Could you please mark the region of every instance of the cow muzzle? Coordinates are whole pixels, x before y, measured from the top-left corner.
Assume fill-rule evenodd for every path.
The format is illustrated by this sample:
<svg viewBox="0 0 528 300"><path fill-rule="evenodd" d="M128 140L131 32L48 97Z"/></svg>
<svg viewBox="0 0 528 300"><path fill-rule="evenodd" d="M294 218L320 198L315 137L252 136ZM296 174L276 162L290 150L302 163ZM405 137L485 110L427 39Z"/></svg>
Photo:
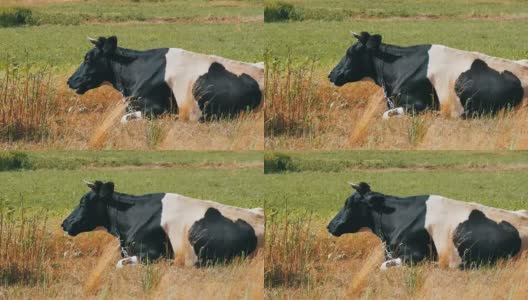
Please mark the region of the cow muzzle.
<svg viewBox="0 0 528 300"><path fill-rule="evenodd" d="M327 229L329 233L336 237L338 237L342 235L342 233L338 231L338 226L335 225L334 222L332 222L327 225Z"/></svg>
<svg viewBox="0 0 528 300"><path fill-rule="evenodd" d="M332 72L328 74L328 78L331 83L338 87L343 86L346 82L347 81L343 78L346 77L340 74L336 75L336 73Z"/></svg>
<svg viewBox="0 0 528 300"><path fill-rule="evenodd" d="M85 87L84 85L79 82L78 78L70 77L67 82L67 84L70 89L75 90L76 93L80 95L84 94L89 88Z"/></svg>

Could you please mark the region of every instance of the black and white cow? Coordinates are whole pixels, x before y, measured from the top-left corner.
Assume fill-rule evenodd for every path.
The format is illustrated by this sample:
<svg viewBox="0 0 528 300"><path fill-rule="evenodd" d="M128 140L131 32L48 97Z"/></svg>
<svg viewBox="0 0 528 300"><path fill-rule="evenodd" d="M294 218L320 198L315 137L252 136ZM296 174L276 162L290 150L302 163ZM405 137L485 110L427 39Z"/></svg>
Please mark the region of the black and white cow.
<svg viewBox="0 0 528 300"><path fill-rule="evenodd" d="M110 85L121 92L124 101L128 101L127 112L122 121L144 116L157 116L164 113L179 113L181 119L197 120L201 118L213 118L234 116L241 111L258 107L263 97L264 75L264 63L246 63L215 56L196 53L177 48L166 48L138 51L117 47L117 38L113 36L108 38L88 39L96 46L87 52L83 62L67 82L69 87L80 94L103 85Z"/></svg>
<svg viewBox="0 0 528 300"><path fill-rule="evenodd" d="M186 266L200 266L218 262L227 262L235 257L252 255L264 245L264 212L262 208L247 209L230 206L211 201L195 199L176 194L161 193L136 196L115 192L113 183L97 181L93 183L85 182L91 190L81 198L80 203L62 224L62 228L72 237L84 232L103 229L119 239L123 258L117 265L118 269L122 265L155 260L162 257L176 259Z"/></svg>
<svg viewBox="0 0 528 300"><path fill-rule="evenodd" d="M382 269L404 263L411 264L428 259L438 259L451 268L462 267L471 267L495 262L500 259L506 259L520 256L521 252L528 249L528 215L526 211L511 211L489 207L476 203L462 202L435 195L426 195L406 197L402 198L371 191L370 186L364 182L358 185L350 184L356 191L347 198L344 206L327 226L330 233L335 236L367 230L376 234L384 243L387 261L382 264Z"/></svg>
<svg viewBox="0 0 528 300"><path fill-rule="evenodd" d="M528 64L524 61L514 61L488 56L482 53L465 51L434 44L403 47L382 43L381 35L371 35L365 31L360 34L352 33L357 40L347 51L345 55L328 75L331 82L338 86L363 80L374 82L384 89L389 111L385 111L384 118L394 115L401 115L405 112L420 112L427 109L447 111L452 117L467 117L497 113L500 109L514 107L520 104L523 100L528 101Z"/></svg>

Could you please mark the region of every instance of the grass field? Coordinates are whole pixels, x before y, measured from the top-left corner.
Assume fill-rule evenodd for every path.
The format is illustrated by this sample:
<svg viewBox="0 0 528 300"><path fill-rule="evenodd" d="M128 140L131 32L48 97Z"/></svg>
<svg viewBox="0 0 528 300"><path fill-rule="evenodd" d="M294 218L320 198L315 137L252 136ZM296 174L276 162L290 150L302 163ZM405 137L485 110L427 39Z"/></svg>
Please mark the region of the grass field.
<svg viewBox="0 0 528 300"><path fill-rule="evenodd" d="M0 179L3 188L0 198L0 296L10 298L86 298L183 298L191 296L207 298L214 296L227 299L248 297L252 299L262 299L263 258L259 257L223 267L202 269L180 268L169 262L118 271L113 268L119 257L116 240L105 233L87 233L74 238L63 237L59 224L77 204L87 190L81 179L112 181L116 183L116 191L134 194L157 192L171 192L243 207L262 207L265 187L262 183L262 153L204 152L39 152L19 153L18 157L26 155L26 168L0 172Z"/></svg>
<svg viewBox="0 0 528 300"><path fill-rule="evenodd" d="M49 22L40 26L27 26L0 28L0 38L10 42L0 44L0 147L4 149L67 149L74 150L97 149L120 149L141 150L152 149L193 150L262 150L264 146L263 129L264 112L260 111L245 114L238 118L209 123L193 124L180 121L173 117L167 117L154 121L139 121L123 126L118 122L124 108L120 103L121 95L110 87L98 88L80 97L66 87L66 81L82 61L85 53L92 47L85 36L117 36L121 47L141 50L166 47L182 48L200 53L213 54L236 60L252 62L262 61L265 37L260 2L248 1L172 1L156 2L106 1L53 2L46 1L28 2L26 6L40 13L64 15L75 17L70 11L76 10L88 15L100 15L101 20L82 22L71 25ZM137 10L150 16L139 21L126 15ZM175 18L185 18L185 22L163 19L169 13ZM103 21L109 16L117 17L110 23ZM189 15L192 11L205 15L196 17ZM130 10L118 9L126 5ZM187 9L178 9L182 5Z"/></svg>
<svg viewBox="0 0 528 300"><path fill-rule="evenodd" d="M265 274L266 296L271 299L303 299L307 298L330 299L355 298L384 299L505 299L523 299L528 293L524 283L527 278L528 257L519 261L479 270L464 271L443 269L430 262L414 267L404 267L382 272L377 269L383 260L379 240L372 234L362 233L335 238L328 235L325 228L330 219L336 214L352 191L347 182L368 182L374 191L400 196L424 194L436 194L463 201L472 201L491 206L515 210L528 208L528 187L523 183L528 173L526 162L526 152L445 152L399 151L395 152L356 151L350 152L297 153L289 152L281 154L267 153L265 157L267 194L265 198L267 210L267 244ZM275 168L282 159L282 169Z"/></svg>
<svg viewBox="0 0 528 300"><path fill-rule="evenodd" d="M283 1L265 0L265 8L271 15L275 15L278 10L282 8L282 18L277 21L290 20L294 21L317 20L348 20L356 18L417 18L444 18L461 17L468 18L502 16L527 18L527 11L523 0L504 1L488 0L471 1L465 0L453 0L442 2L431 0L405 0L401 1L393 0L386 1L380 0L369 1L365 0L354 1L338 0L327 1L323 0L287 0ZM267 17L265 21L271 21Z"/></svg>
<svg viewBox="0 0 528 300"><path fill-rule="evenodd" d="M364 12L358 16L339 21L339 18L319 19L308 18L301 22L285 22L265 23L266 30L275 32L268 41L269 52L267 60L268 76L266 88L266 121L265 125L266 149L284 150L387 149L444 149L473 150L528 149L528 126L526 105L514 112L507 112L494 118L486 117L469 120L459 120L443 114L427 113L415 117L409 116L384 123L380 118L386 108L381 89L372 83L352 83L340 88L332 87L326 76L343 56L350 45L355 42L348 31L365 31L382 34L384 42L403 46L429 43L446 45L458 49L481 52L490 55L515 60L528 58L528 50L518 38L528 29L525 22L514 18L526 18L528 12L521 2L512 1L500 6L489 15L482 16L478 14L470 18L460 15L454 11L467 9L467 1L452 1L443 5L444 9L434 10L439 14L447 13L445 17L420 17L415 15L425 14L427 5L436 5L426 1L403 1L393 5L378 5L380 10L407 9L413 11L409 16L393 18L390 11L374 18ZM337 11L345 7L361 10L366 3L359 1L356 6L337 1L328 7ZM320 2L308 1L301 5L314 9L324 5ZM492 2L480 3L484 6L493 4ZM512 12L503 11L513 7ZM294 32L297 38L290 38Z"/></svg>
<svg viewBox="0 0 528 300"><path fill-rule="evenodd" d="M149 1L133 0L119 0L107 1L101 0L75 1L26 0L18 1L5 0L0 3L0 7L25 7L32 10L33 22L38 25L58 24L63 25L76 25L88 23L115 23L135 21L144 22L163 21L167 22L190 21L198 19L213 20L221 20L254 17L262 14L262 2L257 0L235 1L214 1L200 0L196 1L184 0Z"/></svg>

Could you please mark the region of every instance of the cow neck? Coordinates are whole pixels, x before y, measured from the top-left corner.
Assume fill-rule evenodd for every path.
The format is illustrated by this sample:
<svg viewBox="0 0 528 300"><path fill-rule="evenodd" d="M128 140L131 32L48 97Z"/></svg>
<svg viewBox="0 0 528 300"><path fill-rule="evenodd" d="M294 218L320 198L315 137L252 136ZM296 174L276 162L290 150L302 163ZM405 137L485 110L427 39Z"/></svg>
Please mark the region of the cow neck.
<svg viewBox="0 0 528 300"><path fill-rule="evenodd" d="M126 238L119 228L119 218L122 213L117 207L119 205L125 205L132 206L135 204L133 200L130 199L130 195L122 194L118 193L114 193L111 200L107 202L107 212L109 219L109 228L107 228L110 233L120 239L120 243L121 241Z"/></svg>
<svg viewBox="0 0 528 300"><path fill-rule="evenodd" d="M388 109L395 109L395 104L391 98L392 94L392 84L387 82L385 75L385 70L386 64L389 65L386 61L389 55L391 55L387 53L387 45L381 43L379 54L373 56L373 60L374 72L375 74L373 79L375 80L376 84L382 87L384 93L384 97L387 103Z"/></svg>
<svg viewBox="0 0 528 300"><path fill-rule="evenodd" d="M383 212L381 211L377 211L373 209L371 215L373 226L373 230L376 235L383 241L381 242L386 242L387 240L387 236L383 229Z"/></svg>
<svg viewBox="0 0 528 300"><path fill-rule="evenodd" d="M112 70L112 78L110 81L115 89L116 89L121 93L124 98L132 96L132 88L137 84L130 75L132 73L129 67L132 62L138 58L139 51L130 50L128 49L118 48L113 56L111 61L110 66Z"/></svg>

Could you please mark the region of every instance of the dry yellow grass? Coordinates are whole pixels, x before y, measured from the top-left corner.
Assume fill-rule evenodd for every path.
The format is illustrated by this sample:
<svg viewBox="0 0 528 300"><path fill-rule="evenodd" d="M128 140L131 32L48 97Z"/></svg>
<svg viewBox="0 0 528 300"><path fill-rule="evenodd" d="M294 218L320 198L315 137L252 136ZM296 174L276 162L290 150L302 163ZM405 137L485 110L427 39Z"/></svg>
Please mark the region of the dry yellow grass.
<svg viewBox="0 0 528 300"><path fill-rule="evenodd" d="M5 285L0 282L0 299L170 299L262 299L263 291L263 275L264 261L261 252L251 259L236 261L229 265L204 268L178 267L172 261L168 260L149 265L130 266L119 270L115 269L115 265L120 257L116 239L103 232L82 234L74 238L63 236L59 228L58 220L53 220L48 228L52 228L46 241L46 260L38 260L42 270L42 280L38 280L39 284L14 284ZM20 255L10 264L19 265L27 265L29 260L33 261L32 257ZM2 249L16 249L12 247Z"/></svg>
<svg viewBox="0 0 528 300"><path fill-rule="evenodd" d="M58 87L54 91L52 104L43 106L47 111L38 116L44 116L45 120L39 119L38 128L44 128L47 133L39 135L44 137L37 139L25 139L23 134L15 141L3 141L0 145L0 149L55 149L78 150L95 149L145 150L152 149L175 150L263 150L264 144L264 135L263 131L264 113L260 111L244 113L235 118L209 122L193 122L181 121L176 115L165 116L155 120L133 120L125 124L119 123L125 107L118 92L108 87L103 87L79 96L66 88L64 78L56 78ZM32 111L26 112L24 107L19 108L24 111L19 115L33 115ZM25 134L31 137L33 127L28 127Z"/></svg>
<svg viewBox="0 0 528 300"><path fill-rule="evenodd" d="M301 248L310 245L310 249L305 249L304 253L310 253L309 257L288 257L289 261L283 260L266 260L265 272L275 268L280 268L281 264L291 263L291 259L298 260L310 258L311 264L306 280L300 285L271 284L267 281L265 293L267 299L413 299L528 299L528 254L516 261L503 262L493 267L469 270L447 269L430 262L413 267L392 268L386 271L378 270L383 260L383 252L378 238L370 233L358 233L337 238L328 236L323 223L311 224L312 232L306 235L312 241L300 241ZM267 247L266 258L274 256L279 249ZM304 230L290 227L289 231ZM267 236L273 235L273 232L267 232ZM298 249L290 249L293 253Z"/></svg>
<svg viewBox="0 0 528 300"><path fill-rule="evenodd" d="M430 149L435 150L489 150L528 149L528 105L509 112L503 112L495 117L485 117L465 120L454 118L443 112L428 112L414 116L409 115L383 120L382 115L387 108L380 88L372 83L364 82L349 84L339 88L331 87L324 75L310 75L307 71L283 75L272 74L268 76L266 95L267 101L265 135L266 133L265 148L271 150L327 150L362 149L399 150ZM303 81L292 77L303 75L308 79L293 86L290 82ZM293 123L287 119L292 114L301 123ZM293 89L298 91L285 92L284 89ZM294 101L287 96L295 94Z"/></svg>

